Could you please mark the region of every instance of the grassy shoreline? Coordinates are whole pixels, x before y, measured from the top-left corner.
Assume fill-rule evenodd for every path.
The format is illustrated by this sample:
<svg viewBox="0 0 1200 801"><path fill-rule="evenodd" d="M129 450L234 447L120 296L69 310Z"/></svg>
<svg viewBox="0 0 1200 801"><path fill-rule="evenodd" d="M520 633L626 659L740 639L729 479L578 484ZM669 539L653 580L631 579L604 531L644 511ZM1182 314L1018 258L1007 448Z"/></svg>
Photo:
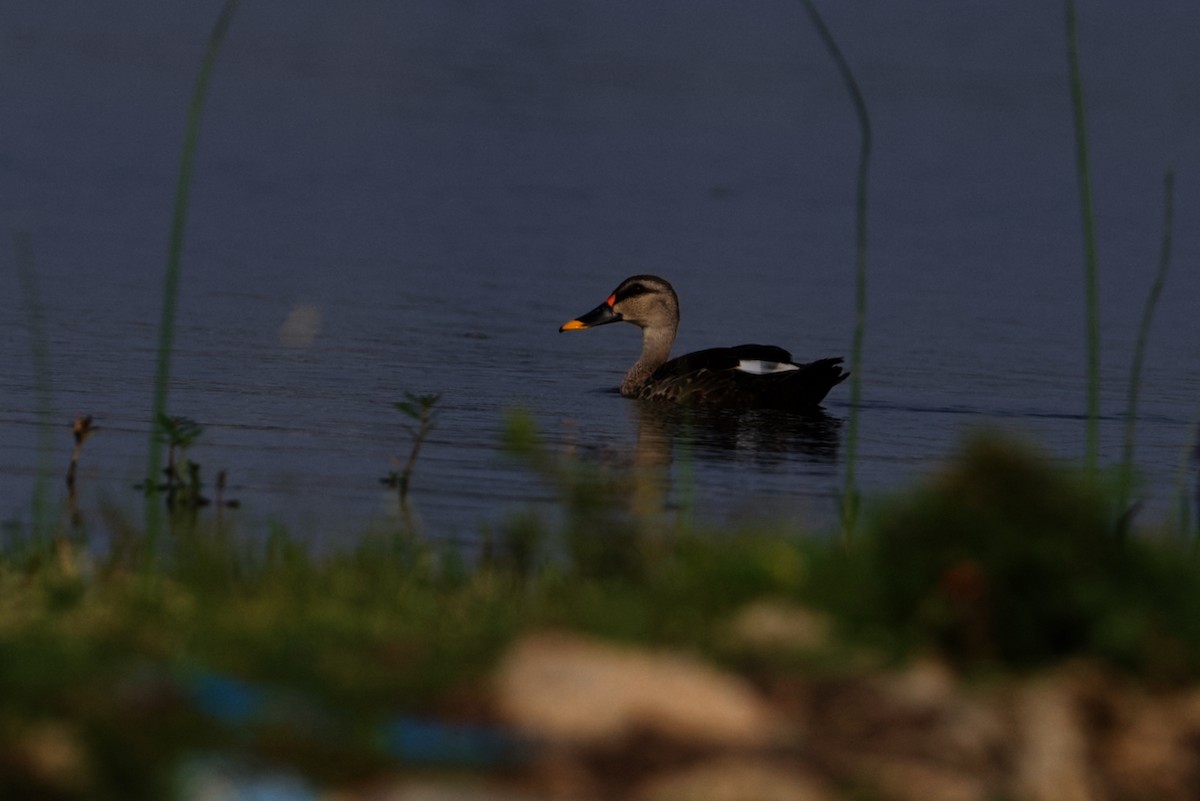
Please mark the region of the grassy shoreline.
<svg viewBox="0 0 1200 801"><path fill-rule="evenodd" d="M1113 494L1081 473L1055 469L1038 455L994 438L975 441L938 478L866 509L862 535L851 544L797 530L711 531L630 510L627 476L601 472L549 453L518 431L508 443L542 479L554 482L562 510L560 527L518 520L502 528L478 566L470 566L404 532L371 535L344 551L318 555L282 534L255 546L216 524L181 525L161 539L153 570L144 569L151 538L133 531L121 547L99 556L63 535L48 547L31 538L9 540L0 556L0 751L28 755L48 726L66 740L77 764L69 780L43 776L25 760L0 760L0 790L63 798L169 798L181 764L213 750L292 771L319 785L335 786L430 767L411 753L383 746L380 732L410 720L488 727L507 724L493 702L494 671L515 642L541 631L569 631L628 646L688 653L761 685L904 670L911 661L932 658L964 678L1035 675L1083 659L1147 688L1177 688L1200 679L1200 588L1193 542L1145 531L1131 538L1118 537ZM759 603L815 615L831 633L815 644L752 652L730 643L729 622ZM489 772L465 758L438 768Z"/></svg>

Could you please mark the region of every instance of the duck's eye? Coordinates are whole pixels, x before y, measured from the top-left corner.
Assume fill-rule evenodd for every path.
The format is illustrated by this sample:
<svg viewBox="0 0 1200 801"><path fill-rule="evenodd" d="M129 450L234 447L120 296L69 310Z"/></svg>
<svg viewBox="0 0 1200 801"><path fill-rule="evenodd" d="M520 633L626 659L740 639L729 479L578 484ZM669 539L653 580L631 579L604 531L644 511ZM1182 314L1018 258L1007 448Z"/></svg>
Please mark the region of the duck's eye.
<svg viewBox="0 0 1200 801"><path fill-rule="evenodd" d="M648 293L650 290L641 283L635 283L623 289L619 294L619 299L625 299Z"/></svg>

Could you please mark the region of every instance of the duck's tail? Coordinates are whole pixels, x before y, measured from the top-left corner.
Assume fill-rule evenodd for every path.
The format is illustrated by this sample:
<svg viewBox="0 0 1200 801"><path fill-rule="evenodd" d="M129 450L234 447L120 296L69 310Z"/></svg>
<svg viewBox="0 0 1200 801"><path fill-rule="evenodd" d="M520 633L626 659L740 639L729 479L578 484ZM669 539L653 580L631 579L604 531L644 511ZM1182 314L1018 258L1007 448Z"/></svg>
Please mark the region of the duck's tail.
<svg viewBox="0 0 1200 801"><path fill-rule="evenodd" d="M784 394L788 397L787 406L795 408L818 406L834 386L849 378L850 373L842 368L843 358L836 357L823 359L800 365L800 369L780 376L781 381L789 388Z"/></svg>

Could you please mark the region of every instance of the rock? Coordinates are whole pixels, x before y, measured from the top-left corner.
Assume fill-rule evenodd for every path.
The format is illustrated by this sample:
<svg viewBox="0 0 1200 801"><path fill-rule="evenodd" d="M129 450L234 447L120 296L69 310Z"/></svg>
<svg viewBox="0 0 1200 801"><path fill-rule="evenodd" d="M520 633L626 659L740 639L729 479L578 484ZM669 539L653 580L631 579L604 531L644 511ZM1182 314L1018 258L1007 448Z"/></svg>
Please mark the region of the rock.
<svg viewBox="0 0 1200 801"><path fill-rule="evenodd" d="M943 661L924 657L909 664L901 670L881 676L877 683L893 705L905 710L910 714L941 714L957 701L956 677Z"/></svg>
<svg viewBox="0 0 1200 801"><path fill-rule="evenodd" d="M410 780L399 779L393 782L380 783L370 788L352 791L340 790L325 797L324 801L544 801L539 797L531 796L500 788L493 787L483 782L457 779L432 779Z"/></svg>
<svg viewBox="0 0 1200 801"><path fill-rule="evenodd" d="M951 669L941 660L924 657L899 670L836 684L811 707L809 730L813 758L830 772L853 784L873 788L878 797L892 801L981 801L993 797L1000 770L995 764L1003 753L1007 732L994 703L965 691Z"/></svg>
<svg viewBox="0 0 1200 801"><path fill-rule="evenodd" d="M953 774L982 776L987 782L996 779L1010 737L1000 700L965 688L950 669L940 660L925 658L892 673L815 682L805 696L796 691L788 701L793 716L805 726L808 748L821 765L840 773L854 776L878 762L898 761L910 765L926 764Z"/></svg>
<svg viewBox="0 0 1200 801"><path fill-rule="evenodd" d="M519 641L502 662L495 681L497 709L509 723L535 736L584 746L616 743L636 732L647 732L673 739L715 746L759 747L773 743L780 728L771 711L746 682L684 655L645 652L568 634L534 634Z"/></svg>
<svg viewBox="0 0 1200 801"><path fill-rule="evenodd" d="M1027 801L1094 801L1097 797L1093 776L1088 764L1088 744L1082 722L1067 681L1048 679L1031 683L1018 689L1013 710L1018 741L1014 766L1014 797Z"/></svg>
<svg viewBox="0 0 1200 801"><path fill-rule="evenodd" d="M524 777L529 787L542 796L554 799L569 799L573 801L585 801L604 797L602 784L609 776L596 770L582 759L580 754L567 749L550 748L533 761L525 772Z"/></svg>
<svg viewBox="0 0 1200 801"><path fill-rule="evenodd" d="M746 606L728 622L726 629L726 637L730 645L735 648L757 652L815 651L828 645L830 638L830 622L826 616L803 608L772 601L761 601Z"/></svg>
<svg viewBox="0 0 1200 801"><path fill-rule="evenodd" d="M801 771L784 768L770 763L748 759L728 758L709 762L651 778L635 790L632 796L637 801L756 801L830 801L834 798L821 781Z"/></svg>
<svg viewBox="0 0 1200 801"><path fill-rule="evenodd" d="M956 676L944 662L929 657L915 661L900 671L880 677L876 682L883 692L887 708L893 710L895 720L909 722L909 734L923 743L923 748L906 750L917 751L920 758L932 760L949 770L985 775L1003 752L1007 734L999 709L999 704L961 686Z"/></svg>
<svg viewBox="0 0 1200 801"><path fill-rule="evenodd" d="M914 760L885 760L874 765L869 772L872 784L882 797L891 801L984 801L991 797L985 782L981 777L954 770L946 766L927 763Z"/></svg>
<svg viewBox="0 0 1200 801"><path fill-rule="evenodd" d="M217 798L226 801L250 801L254 799L274 799L278 801L319 801L320 796L316 788L307 778L289 770L252 765L234 756L203 755L187 757L177 768L175 796L183 801L212 801Z"/></svg>
<svg viewBox="0 0 1200 801"><path fill-rule="evenodd" d="M93 778L92 766L78 732L73 725L55 722L43 722L26 731L0 760L0 769L16 770L25 775L36 784L72 795L80 793L89 787Z"/></svg>
<svg viewBox="0 0 1200 801"><path fill-rule="evenodd" d="M1195 797L1194 779L1196 763L1193 745L1195 732L1187 726L1187 702L1171 696L1159 700L1138 695L1124 700L1121 720L1102 748L1100 762L1103 770L1121 798L1167 801L1174 799L1190 799Z"/></svg>

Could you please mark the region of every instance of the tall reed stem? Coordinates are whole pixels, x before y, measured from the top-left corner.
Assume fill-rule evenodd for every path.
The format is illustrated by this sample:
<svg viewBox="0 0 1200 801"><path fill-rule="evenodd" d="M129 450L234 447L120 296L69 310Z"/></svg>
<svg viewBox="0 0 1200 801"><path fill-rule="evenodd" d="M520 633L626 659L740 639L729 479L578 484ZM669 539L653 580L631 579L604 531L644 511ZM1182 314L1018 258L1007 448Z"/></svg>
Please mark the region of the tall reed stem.
<svg viewBox="0 0 1200 801"><path fill-rule="evenodd" d="M1082 78L1079 63L1077 20L1074 0L1065 0L1065 21L1070 90L1075 132L1075 145L1079 185L1083 235L1085 279L1087 369L1087 415L1085 467L1089 476L1095 477L1098 460L1098 449L1100 364L1098 279L1094 213L1087 144L1085 111Z"/></svg>
<svg viewBox="0 0 1200 801"><path fill-rule="evenodd" d="M1124 514L1129 501L1133 476L1135 432L1145 350L1155 310L1165 283L1170 263L1173 239L1174 197L1174 171L1168 168L1164 177L1164 221L1159 264L1152 286L1146 300L1138 331L1129 379L1127 413L1124 438L1119 495L1118 514Z"/></svg>
<svg viewBox="0 0 1200 801"><path fill-rule="evenodd" d="M830 31L811 0L801 0L819 37L833 59L850 95L859 124L861 136L856 185L856 265L855 324L851 354L850 400L851 408L846 443L846 464L841 506L841 520L844 539L848 541L852 538L857 522L860 500L856 479L857 445L859 428L863 348L867 316L867 242L868 178L872 141L870 119L863 95L850 67Z"/></svg>
<svg viewBox="0 0 1200 801"><path fill-rule="evenodd" d="M1174 520L1176 529L1181 536L1191 536L1194 550L1200 554L1200 407L1198 407L1188 426L1185 443L1178 460L1173 501L1176 506ZM1196 483L1194 499L1188 497L1187 480L1192 468L1196 473ZM1195 510L1194 516L1191 507L1194 500Z"/></svg>
<svg viewBox="0 0 1200 801"><path fill-rule="evenodd" d="M171 224L160 321L147 464L145 516L147 531L153 538L160 526L160 505L156 496L162 465L163 420L167 417L166 412L184 236L186 224L191 177L203 108L211 75L219 48L233 19L240 0L226 0L211 33L199 70L191 100L182 148Z"/></svg>
<svg viewBox="0 0 1200 801"><path fill-rule="evenodd" d="M49 353L44 310L38 291L34 261L32 238L26 230L15 230L13 234L16 270L26 312L26 324L29 335L33 373L33 383L37 399L37 432L38 468L33 491L33 527L35 543L40 546L45 543L51 527L49 489L49 480L52 470L51 460L53 456L53 410Z"/></svg>

